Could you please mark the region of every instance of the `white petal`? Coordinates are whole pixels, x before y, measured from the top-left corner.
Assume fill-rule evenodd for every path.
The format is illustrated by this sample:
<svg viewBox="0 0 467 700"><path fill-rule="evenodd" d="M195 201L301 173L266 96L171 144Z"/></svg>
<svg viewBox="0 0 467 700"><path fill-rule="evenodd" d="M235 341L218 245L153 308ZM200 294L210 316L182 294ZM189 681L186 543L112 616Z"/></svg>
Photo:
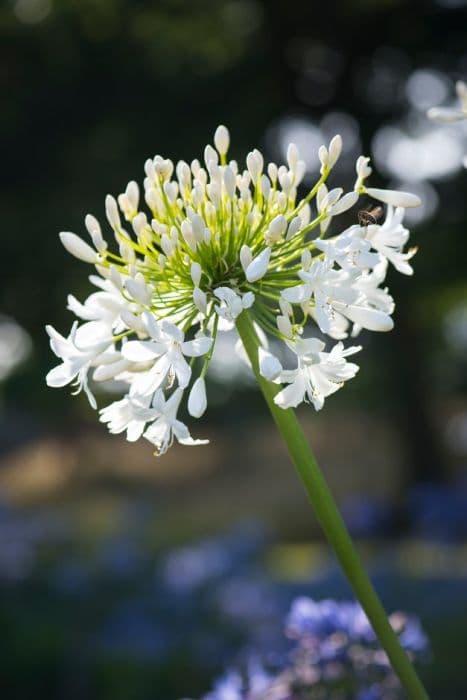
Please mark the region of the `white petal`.
<svg viewBox="0 0 467 700"><path fill-rule="evenodd" d="M156 340L161 340L161 334L158 322L152 313L147 311L143 311L141 315L142 320L150 336Z"/></svg>
<svg viewBox="0 0 467 700"><path fill-rule="evenodd" d="M64 337L54 328L50 325L46 325L46 331L50 338L50 345L53 351L58 357L62 358L67 357L70 353L74 351L73 345L70 340ZM73 333L77 323L76 321L73 327L72 332Z"/></svg>
<svg viewBox="0 0 467 700"><path fill-rule="evenodd" d="M261 376L270 381L273 381L277 379L283 370L281 363L275 356L260 347L258 350L259 367Z"/></svg>
<svg viewBox="0 0 467 700"><path fill-rule="evenodd" d="M135 374L130 389L130 394L133 396L139 396L146 397L160 388L166 377L171 366L171 362L167 353L158 359L150 370L141 373Z"/></svg>
<svg viewBox="0 0 467 700"><path fill-rule="evenodd" d="M76 316L84 320L92 320L96 319L96 311L93 309L86 306L78 301L74 296L70 294L67 298L67 308L73 312Z"/></svg>
<svg viewBox="0 0 467 700"><path fill-rule="evenodd" d="M164 404L163 396L158 399L159 403L162 399L161 407L162 406L161 410L171 421L175 420L184 392L182 387L178 387L172 394ZM156 406L155 402L154 404L155 408Z"/></svg>
<svg viewBox="0 0 467 700"><path fill-rule="evenodd" d="M343 188L337 187L339 188L334 188L327 193L323 198L321 202L321 209L327 209L332 207L338 202L341 197L343 192Z"/></svg>
<svg viewBox="0 0 467 700"><path fill-rule="evenodd" d="M68 384L73 380L77 373L68 363L63 363L59 365L51 370L49 372L46 376L46 382L49 387L57 388L62 387Z"/></svg>
<svg viewBox="0 0 467 700"><path fill-rule="evenodd" d="M205 314L207 310L207 297L205 293L199 287L195 287L193 293L193 301L198 310L202 313Z"/></svg>
<svg viewBox="0 0 467 700"><path fill-rule="evenodd" d="M302 374L298 374L294 382L293 382L283 389L275 396L274 401L279 407L284 409L298 406L303 401L306 390L306 384Z"/></svg>
<svg viewBox="0 0 467 700"><path fill-rule="evenodd" d="M94 381L107 381L116 377L124 371L129 367L129 361L124 358L122 358L114 362L103 365L98 366L94 371L92 377ZM119 354L116 354L117 359Z"/></svg>
<svg viewBox="0 0 467 700"><path fill-rule="evenodd" d="M187 426L180 421L176 420L173 425L173 432L175 436L180 444L188 446L192 446L208 444L210 440L202 439L193 439L190 434Z"/></svg>
<svg viewBox="0 0 467 700"><path fill-rule="evenodd" d="M309 299L311 295L311 288L307 284L286 288L281 292L281 296L287 301L291 303L301 303Z"/></svg>
<svg viewBox="0 0 467 700"><path fill-rule="evenodd" d="M359 198L358 192L353 191L346 194L333 206L329 212L330 216L335 216L340 214L344 212L353 207Z"/></svg>
<svg viewBox="0 0 467 700"><path fill-rule="evenodd" d="M288 338L292 338L292 326L289 317L283 315L279 315L276 320L277 326L280 332L284 337Z"/></svg>
<svg viewBox="0 0 467 700"><path fill-rule="evenodd" d="M128 309L123 309L120 314L121 319L128 329L133 330L142 335L146 335L146 328L143 323L140 317L134 314Z"/></svg>
<svg viewBox="0 0 467 700"><path fill-rule="evenodd" d="M98 261L98 256L95 250L81 239L79 236L71 232L61 232L59 235L63 245L68 252L79 260L89 263L94 264Z"/></svg>
<svg viewBox="0 0 467 700"><path fill-rule="evenodd" d="M228 151L230 140L229 132L227 128L223 125L219 125L216 130L214 136L214 143L220 155L225 155Z"/></svg>
<svg viewBox="0 0 467 700"><path fill-rule="evenodd" d="M366 192L373 198L396 207L409 208L417 207L421 205L421 201L419 197L411 193L396 190L392 190L373 188L367 188Z"/></svg>
<svg viewBox="0 0 467 700"><path fill-rule="evenodd" d="M241 249L240 250L240 262L244 271L246 271L252 260L252 255L250 247L246 245L242 245Z"/></svg>
<svg viewBox="0 0 467 700"><path fill-rule="evenodd" d="M99 321L90 321L85 323L77 329L74 338L75 346L81 350L89 350L103 343L111 343L111 331L107 323Z"/></svg>
<svg viewBox="0 0 467 700"><path fill-rule="evenodd" d="M349 305L342 311L350 320L368 330L384 332L390 331L394 327L394 323L391 317L382 311L372 308L353 305Z"/></svg>
<svg viewBox="0 0 467 700"><path fill-rule="evenodd" d="M267 247L256 257L252 261L248 266L245 273L247 280L251 283L260 280L266 273L268 266L271 254L271 248Z"/></svg>
<svg viewBox="0 0 467 700"><path fill-rule="evenodd" d="M121 223L117 203L115 199L112 195L107 195L105 200L105 204L106 214L109 223L113 229L121 229Z"/></svg>
<svg viewBox="0 0 467 700"><path fill-rule="evenodd" d="M200 280L201 280L202 270L200 264L196 262L194 262L191 266L191 276L193 283L196 287L199 286Z"/></svg>
<svg viewBox="0 0 467 700"><path fill-rule="evenodd" d="M194 383L189 395L188 402L188 411L190 415L196 418L200 418L204 413L207 407L207 400L205 382L202 377L198 377Z"/></svg>
<svg viewBox="0 0 467 700"><path fill-rule="evenodd" d="M295 216L292 220L289 225L287 230L286 239L287 241L291 239L298 232L302 226L302 221L300 216Z"/></svg>
<svg viewBox="0 0 467 700"><path fill-rule="evenodd" d="M210 348L212 343L212 339L207 336L201 336L190 341L184 342L181 346L183 354L192 357L196 357L201 356L207 353Z"/></svg>
<svg viewBox="0 0 467 700"><path fill-rule="evenodd" d="M170 353L170 357L172 364L173 369L176 375L180 388L184 388L189 384L191 377L191 369L189 365L180 351L174 351L176 352Z"/></svg>
<svg viewBox="0 0 467 700"><path fill-rule="evenodd" d="M343 144L341 135L337 134L332 139L329 145L329 149L328 166L329 168L333 168L339 157L341 153Z"/></svg>
<svg viewBox="0 0 467 700"><path fill-rule="evenodd" d="M182 343L184 338L184 334L182 330L178 328L175 324L165 319L159 323L163 333L167 335L177 343Z"/></svg>
<svg viewBox="0 0 467 700"><path fill-rule="evenodd" d="M149 305L151 300L151 296L148 290L146 285L138 280L129 278L125 281L125 286L127 290L133 299L143 305Z"/></svg>
<svg viewBox="0 0 467 700"><path fill-rule="evenodd" d="M243 309L247 309L251 307L253 304L255 300L255 295L251 292L247 292L247 293L243 295L241 303L243 308Z"/></svg>
<svg viewBox="0 0 467 700"><path fill-rule="evenodd" d="M124 358L133 362L147 362L153 360L164 352L165 350L164 346L151 341L129 341L122 345L121 351Z"/></svg>

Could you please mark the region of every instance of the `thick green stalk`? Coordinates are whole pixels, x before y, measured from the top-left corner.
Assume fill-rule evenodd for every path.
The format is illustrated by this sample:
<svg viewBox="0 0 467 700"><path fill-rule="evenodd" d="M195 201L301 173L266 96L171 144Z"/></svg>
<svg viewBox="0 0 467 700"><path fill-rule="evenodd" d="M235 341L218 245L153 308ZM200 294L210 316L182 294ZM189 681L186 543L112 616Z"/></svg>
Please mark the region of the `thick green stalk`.
<svg viewBox="0 0 467 700"><path fill-rule="evenodd" d="M237 319L236 326L257 379L273 417L286 445L320 523L355 594L370 621L379 640L409 697L414 700L428 700L428 696L409 659L401 646L357 553L330 491L293 410L279 408L274 402L274 397L281 388L265 379L259 374L258 354L259 340L250 316L245 310Z"/></svg>

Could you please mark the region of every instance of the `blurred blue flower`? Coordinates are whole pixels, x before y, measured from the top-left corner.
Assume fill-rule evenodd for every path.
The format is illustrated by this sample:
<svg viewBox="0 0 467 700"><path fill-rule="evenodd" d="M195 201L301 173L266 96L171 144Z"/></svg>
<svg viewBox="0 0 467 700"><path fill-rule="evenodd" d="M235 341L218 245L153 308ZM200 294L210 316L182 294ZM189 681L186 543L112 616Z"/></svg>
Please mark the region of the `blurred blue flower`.
<svg viewBox="0 0 467 700"><path fill-rule="evenodd" d="M261 698L272 700L303 700L317 697L335 700L350 697L360 700L394 700L401 697L397 680L385 655L379 647L365 614L358 603L346 601L342 602L329 599L318 601L300 596L293 602L285 624L285 632L293 641L292 648L282 663L274 668L265 670L254 656L249 663L244 674L232 670L214 685L214 690L203 700L255 700ZM426 652L428 645L427 639L418 620L397 612L390 620L400 637L402 645L415 656L419 657Z"/></svg>
<svg viewBox="0 0 467 700"><path fill-rule="evenodd" d="M243 683L240 673L232 671L227 673L216 682L212 692L205 696L205 700L241 700L244 698L243 689Z"/></svg>
<svg viewBox="0 0 467 700"><path fill-rule="evenodd" d="M347 499L342 508L342 515L349 530L352 535L360 538L380 536L386 534L391 526L394 516L391 505L379 499L367 496L363 497L359 496L354 496L351 498Z"/></svg>
<svg viewBox="0 0 467 700"><path fill-rule="evenodd" d="M104 542L99 549L97 557L97 566L107 575L112 577L123 578L131 577L137 575L145 561L141 547L131 540L121 537Z"/></svg>
<svg viewBox="0 0 467 700"><path fill-rule="evenodd" d="M430 484L432 483L421 484L412 490L408 501L409 513L413 528L416 532L424 537L435 540L460 542L465 540L467 536L467 485L464 481L450 485Z"/></svg>
<svg viewBox="0 0 467 700"><path fill-rule="evenodd" d="M411 652L415 655L423 655L427 650L429 645L427 637L424 632L420 622L416 617L408 617L400 612L398 614L391 616L391 623L399 633L399 638L402 645L407 652Z"/></svg>
<svg viewBox="0 0 467 700"><path fill-rule="evenodd" d="M364 612L359 604L351 602L340 602L333 600L314 601L312 598L300 597L295 600L286 621L286 632L291 638L300 639L306 637L326 638L338 633L344 634L349 640L370 643L375 641L375 635Z"/></svg>
<svg viewBox="0 0 467 700"><path fill-rule="evenodd" d="M93 584L95 584L91 571L88 565L80 559L74 556L63 559L53 570L51 576L51 584L60 594L80 596L90 594L93 590Z"/></svg>
<svg viewBox="0 0 467 700"><path fill-rule="evenodd" d="M203 586L211 580L224 574L228 571L231 563L230 553L224 548L220 542L214 540L204 542L194 546L183 548L169 554L163 566L163 574L166 584L180 593L190 593Z"/></svg>
<svg viewBox="0 0 467 700"><path fill-rule="evenodd" d="M152 664L157 659L166 654L170 645L170 639L168 639L168 630L155 621L154 614L146 601L137 599L126 601L120 605L107 621L98 638L97 645L100 649L108 654L151 660Z"/></svg>
<svg viewBox="0 0 467 700"><path fill-rule="evenodd" d="M370 687L364 689L359 691L357 697L356 695L356 700L383 700L384 696L384 691L380 685L375 684Z"/></svg>

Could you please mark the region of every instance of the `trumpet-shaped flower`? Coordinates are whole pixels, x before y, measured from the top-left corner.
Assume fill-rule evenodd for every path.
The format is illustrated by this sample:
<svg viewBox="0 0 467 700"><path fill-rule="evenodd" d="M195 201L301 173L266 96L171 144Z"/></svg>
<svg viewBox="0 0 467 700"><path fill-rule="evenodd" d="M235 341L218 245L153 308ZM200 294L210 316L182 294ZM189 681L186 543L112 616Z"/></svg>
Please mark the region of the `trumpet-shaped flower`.
<svg viewBox="0 0 467 700"><path fill-rule="evenodd" d="M366 239L376 251L394 265L395 269L404 274L409 275L413 275L413 269L408 262L416 252L416 248L413 248L406 252L402 252L403 246L407 243L409 236L409 231L402 225L402 221L404 212L402 208L395 208L389 206L387 216L382 226L371 225L366 228Z"/></svg>
<svg viewBox="0 0 467 700"><path fill-rule="evenodd" d="M91 366L98 364L99 359L111 344L112 340L109 334L103 334L101 325L90 322L78 328L77 321L72 327L69 337L65 338L50 325L45 328L49 334L51 349L63 362L48 372L46 379L47 383L50 387L62 387L76 380L77 392L84 390L92 407L96 409L96 401L88 385L88 372Z"/></svg>
<svg viewBox="0 0 467 700"><path fill-rule="evenodd" d="M146 425L150 421L156 419L159 415L156 409L150 407L152 397L149 395L144 397L136 396L126 396L122 400L114 402L108 406L99 411L100 417L100 421L108 424L109 432L113 434L117 434L126 431L128 441L133 442L139 439L143 433Z"/></svg>
<svg viewBox="0 0 467 700"><path fill-rule="evenodd" d="M355 346L344 349L343 343L337 343L330 352L325 352L325 343L315 338L303 339L299 338L293 341L288 341L287 344L297 357L297 367L292 370L282 370L276 377L275 381L288 384L274 398L275 403L283 409L297 406L305 400L311 402L316 410L323 408L325 398L338 390L344 382L354 377L360 368L356 364L348 362L345 358L361 350L360 346ZM260 358L260 369L264 377L271 379L270 371L273 364L273 358Z"/></svg>
<svg viewBox="0 0 467 700"><path fill-rule="evenodd" d="M211 339L206 336L199 337L189 341L184 341L184 332L174 324L166 320L158 322L147 312L143 312L142 319L145 325L149 336L149 340L132 340L124 344L122 348L122 356L133 362L151 366L136 376L131 387L131 394L144 396L153 394L169 375L171 384L176 377L180 387L185 388L189 383L191 376L191 369L184 356L198 357L207 353L211 345Z"/></svg>
<svg viewBox="0 0 467 700"><path fill-rule="evenodd" d="M157 417L145 432L144 437L148 440L156 447L156 451L159 455L164 454L173 442L174 438L183 445L196 445L207 444L209 440L196 440L192 438L186 425L177 419L177 413L183 394L183 390L180 386L172 393L170 397L166 400L163 393L160 389L154 394L152 405Z"/></svg>
<svg viewBox="0 0 467 700"><path fill-rule="evenodd" d="M381 331L392 329L393 299L383 286L389 261L400 273L409 274L412 251L403 251L409 235L402 222L404 208L417 205L419 199L408 193L370 188L370 160L362 155L356 163L357 179L352 192L344 193L343 187L327 188L327 180L342 151L342 138L338 135L319 149L320 178L301 200L297 190L306 167L294 143L288 147L286 165L267 164L257 148L248 153L245 166L228 159L229 133L224 125L215 131L214 144L205 147L203 159L176 163L159 155L145 161L143 190L132 180L117 197L105 197L105 214L114 243L107 241L98 219L89 213L85 219L88 242L69 231L60 235L64 247L80 261L93 266L92 284L98 288L82 303L69 294L68 307L79 320L67 339L49 327L52 349L63 362L46 376L48 384L56 387L75 382L96 406L89 384L90 379L99 385L116 379L124 388L123 396L100 411L100 419L112 433L124 433L131 442L142 436L163 453L175 439L184 444L202 444L191 438L187 427L176 418L184 396L190 416L200 418L208 407L205 378L218 336L236 325L241 314L249 313L261 340L260 370L268 380L285 385L275 398L282 408L306 401L321 409L325 399L356 374L358 367L345 358L357 350L334 343L330 349L310 331L313 327L338 342L362 329ZM388 214L382 225L352 225L341 232L338 225L339 217L353 208L363 193L388 204ZM285 371L279 361L266 351L268 334L287 345L296 355L296 368Z"/></svg>

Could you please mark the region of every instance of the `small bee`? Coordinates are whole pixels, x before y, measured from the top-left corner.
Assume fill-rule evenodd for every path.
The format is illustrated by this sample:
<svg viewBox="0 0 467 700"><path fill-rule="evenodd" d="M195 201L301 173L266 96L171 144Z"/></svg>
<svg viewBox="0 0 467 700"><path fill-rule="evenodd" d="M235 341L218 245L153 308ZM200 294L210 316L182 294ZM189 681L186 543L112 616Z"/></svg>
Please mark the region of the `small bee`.
<svg viewBox="0 0 467 700"><path fill-rule="evenodd" d="M363 227L376 224L383 214L384 210L383 206L379 205L375 205L377 206L372 206L367 209L361 210L357 214L359 225Z"/></svg>

